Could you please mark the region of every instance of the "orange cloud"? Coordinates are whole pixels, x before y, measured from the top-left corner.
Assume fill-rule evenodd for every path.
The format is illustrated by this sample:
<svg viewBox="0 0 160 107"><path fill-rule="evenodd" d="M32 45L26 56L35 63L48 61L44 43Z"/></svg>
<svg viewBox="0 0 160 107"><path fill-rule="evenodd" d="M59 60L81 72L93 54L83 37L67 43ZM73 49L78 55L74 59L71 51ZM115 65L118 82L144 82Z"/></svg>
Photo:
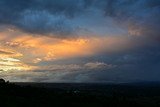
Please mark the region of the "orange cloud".
<svg viewBox="0 0 160 107"><path fill-rule="evenodd" d="M14 58L18 60L25 65L30 65L35 64L42 61L57 60L66 58L77 57L88 56L95 55L102 52L106 52L110 53L120 51L129 48L129 42L126 36L112 36L100 37L92 36L82 37L71 39L61 39L53 38L43 35L44 36L33 35L27 34L20 31L18 31L14 30L14 31L7 30L3 32L0 32L1 38L0 37L1 48L0 52L2 58L2 50L3 52L3 57L10 58ZM12 54L8 55L7 52Z"/></svg>

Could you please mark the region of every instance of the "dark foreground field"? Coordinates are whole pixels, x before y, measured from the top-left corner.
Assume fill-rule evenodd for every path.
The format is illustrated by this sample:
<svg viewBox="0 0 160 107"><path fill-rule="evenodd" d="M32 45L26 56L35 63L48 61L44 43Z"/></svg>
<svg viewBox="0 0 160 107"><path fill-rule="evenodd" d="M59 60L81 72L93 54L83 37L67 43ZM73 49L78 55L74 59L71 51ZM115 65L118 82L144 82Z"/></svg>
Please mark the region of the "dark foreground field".
<svg viewBox="0 0 160 107"><path fill-rule="evenodd" d="M158 83L143 83L121 84L89 84L64 84L38 83L0 83L0 107L61 107L59 106L66 107L160 107L160 84Z"/></svg>

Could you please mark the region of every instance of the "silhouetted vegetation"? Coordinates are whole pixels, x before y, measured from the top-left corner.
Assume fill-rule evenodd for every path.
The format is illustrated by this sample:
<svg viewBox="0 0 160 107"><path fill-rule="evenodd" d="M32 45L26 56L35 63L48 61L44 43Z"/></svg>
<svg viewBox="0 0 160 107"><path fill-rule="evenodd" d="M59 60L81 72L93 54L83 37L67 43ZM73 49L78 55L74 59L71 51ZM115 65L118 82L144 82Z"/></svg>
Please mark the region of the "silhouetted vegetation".
<svg viewBox="0 0 160 107"><path fill-rule="evenodd" d="M5 81L4 79L0 79L0 82L1 84L6 82Z"/></svg>
<svg viewBox="0 0 160 107"><path fill-rule="evenodd" d="M117 85L111 84L112 85L100 84L49 84L45 83L41 84L35 83L28 84L30 83L6 83L0 82L0 107L58 107L62 106L77 107L126 107L160 107L160 85L158 84L152 85L154 84L141 84L143 85L137 84L121 84Z"/></svg>

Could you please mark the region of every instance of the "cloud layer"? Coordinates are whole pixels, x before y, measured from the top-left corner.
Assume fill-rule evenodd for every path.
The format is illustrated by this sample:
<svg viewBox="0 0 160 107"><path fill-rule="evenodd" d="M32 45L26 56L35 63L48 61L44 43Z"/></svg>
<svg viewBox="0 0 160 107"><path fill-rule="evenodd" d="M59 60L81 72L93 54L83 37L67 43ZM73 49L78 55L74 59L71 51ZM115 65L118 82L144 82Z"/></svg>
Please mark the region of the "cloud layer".
<svg viewBox="0 0 160 107"><path fill-rule="evenodd" d="M0 77L3 77L12 81L25 81L48 82L58 81L69 82L106 82L110 81L115 82L148 81L160 81L159 77L160 75L160 29L160 1L158 0L83 0L10 0L0 0L0 60L1 66L0 73L1 73ZM21 70L17 69L13 69L7 65L13 63L18 67L22 66L26 67L33 69L25 69ZM11 68L7 72L6 68ZM18 60L18 63L14 61L12 60Z"/></svg>
<svg viewBox="0 0 160 107"><path fill-rule="evenodd" d="M42 0L33 0L29 1L13 0L0 0L0 13L1 11L0 19L0 23L6 25L13 26L17 28L26 32L45 35L49 35L61 37L62 36L72 35L77 35L89 33L100 35L115 34L120 33L124 34L124 33L129 31L129 34L134 35L144 35L142 34L149 35L147 34L157 35L159 26L157 23L159 22L160 16L159 14L160 8L159 6L160 4L158 0L153 1L149 0L140 0L142 1L136 0L132 1L124 0L118 1L120 0L80 0L76 1L72 0L64 1L66 0L59 0L55 1L49 0L44 1Z"/></svg>

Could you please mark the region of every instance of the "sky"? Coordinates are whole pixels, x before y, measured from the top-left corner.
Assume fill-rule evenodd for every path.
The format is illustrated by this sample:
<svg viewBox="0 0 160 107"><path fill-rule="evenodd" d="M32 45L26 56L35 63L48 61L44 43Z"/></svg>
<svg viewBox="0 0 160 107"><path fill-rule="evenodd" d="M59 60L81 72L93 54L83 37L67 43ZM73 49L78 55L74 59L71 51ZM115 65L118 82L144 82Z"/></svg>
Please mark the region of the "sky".
<svg viewBox="0 0 160 107"><path fill-rule="evenodd" d="M86 83L90 82L107 83L136 82L147 81L160 81L160 5L160 0L0 0L0 78L3 78L12 82L67 82Z"/></svg>

